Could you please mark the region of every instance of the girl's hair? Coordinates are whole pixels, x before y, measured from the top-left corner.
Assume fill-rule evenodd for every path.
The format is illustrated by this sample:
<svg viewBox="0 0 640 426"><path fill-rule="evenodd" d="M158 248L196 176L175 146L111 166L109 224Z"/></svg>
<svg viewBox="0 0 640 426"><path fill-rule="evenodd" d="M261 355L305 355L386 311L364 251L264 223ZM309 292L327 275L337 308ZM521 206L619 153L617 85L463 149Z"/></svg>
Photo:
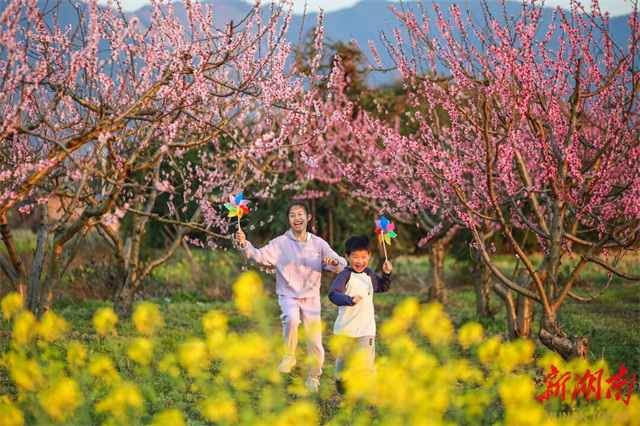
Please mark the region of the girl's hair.
<svg viewBox="0 0 640 426"><path fill-rule="evenodd" d="M286 214L287 222L287 224L289 219L288 219L290 211L294 206L302 206L305 210L306 214L309 215L311 214L309 206L305 201L297 200L293 200L288 206L286 210ZM311 221L308 221L307 226L306 228L307 232L313 232L313 227Z"/></svg>
<svg viewBox="0 0 640 426"><path fill-rule="evenodd" d="M305 210L307 214L311 214L310 209L308 205L305 201L292 201L288 206L286 210L286 214L287 218L288 218L290 211L293 207L297 205L302 206Z"/></svg>

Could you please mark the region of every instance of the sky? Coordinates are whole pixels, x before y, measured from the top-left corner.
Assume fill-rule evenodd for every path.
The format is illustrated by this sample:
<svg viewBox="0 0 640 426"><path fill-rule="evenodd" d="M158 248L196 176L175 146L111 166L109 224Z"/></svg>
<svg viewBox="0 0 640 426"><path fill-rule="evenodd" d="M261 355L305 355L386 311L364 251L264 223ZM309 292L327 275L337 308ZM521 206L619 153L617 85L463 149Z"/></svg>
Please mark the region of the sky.
<svg viewBox="0 0 640 426"><path fill-rule="evenodd" d="M317 12L321 7L325 12L329 12L352 6L360 1L368 1L366 0L306 0L307 6L307 12ZM600 0L600 6L603 11L609 11L612 16L629 14L632 9L632 2L629 0ZM125 11L134 11L148 4L148 0L120 0ZM570 0L545 0L545 6L554 6L559 5L565 8L570 4ZM294 0L293 12L301 14L304 10L305 0ZM584 0L581 2L585 5L590 4L591 0ZM465 1L479 1L477 0L461 0L461 4ZM267 4L270 0L263 0L263 4ZM248 2L250 0L235 0ZM103 0L99 3L107 3ZM398 0L387 0L391 2Z"/></svg>

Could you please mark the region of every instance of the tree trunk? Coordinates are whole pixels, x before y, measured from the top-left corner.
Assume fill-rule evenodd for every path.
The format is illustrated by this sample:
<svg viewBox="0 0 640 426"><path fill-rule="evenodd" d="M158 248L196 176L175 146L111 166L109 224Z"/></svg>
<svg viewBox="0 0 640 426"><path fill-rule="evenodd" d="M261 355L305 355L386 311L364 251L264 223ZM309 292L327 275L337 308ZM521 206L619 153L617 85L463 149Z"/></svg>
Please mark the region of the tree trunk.
<svg viewBox="0 0 640 426"><path fill-rule="evenodd" d="M440 239L434 239L429 241L428 245L429 249L429 272L431 285L429 293L430 300L442 303L446 303L446 291L444 283L444 242Z"/></svg>
<svg viewBox="0 0 640 426"><path fill-rule="evenodd" d="M490 307L490 303L489 295L493 287L491 272L488 266L482 257L478 255L478 262L473 262L470 266L472 279L474 284L476 297L476 315L478 319L487 318L491 318L493 314Z"/></svg>
<svg viewBox="0 0 640 426"><path fill-rule="evenodd" d="M533 314L533 300L519 293L517 297L516 316L516 321L517 325L516 329L517 333L516 334L518 338L530 340L532 336L531 333ZM528 273L525 269L521 269L518 274L516 283L520 286L528 289L532 291L536 290Z"/></svg>
<svg viewBox="0 0 640 426"><path fill-rule="evenodd" d="M505 304L506 310L506 316L508 328L508 336L509 340L513 340L517 338L517 325L516 316L517 318L516 310L516 306L514 302L512 294L510 289L506 287L503 283L499 282L494 285L493 289L503 300Z"/></svg>
<svg viewBox="0 0 640 426"><path fill-rule="evenodd" d="M114 308L115 312L120 319L126 319L131 317L134 298L134 292L128 281L127 281L120 291L116 295L115 300L115 304Z"/></svg>
<svg viewBox="0 0 640 426"><path fill-rule="evenodd" d="M533 300L518 294L517 303L514 302L512 291L501 283L496 283L493 289L503 300L505 304L508 327L508 334L509 340L514 340L518 338L525 339L531 339L531 325L533 316L532 305Z"/></svg>
<svg viewBox="0 0 640 426"><path fill-rule="evenodd" d="M588 353L588 345L589 339L577 336L567 336L558 325L555 317L550 317L545 315L541 323L541 329L539 335L541 342L550 349L561 355L563 359L568 361L577 358L587 359Z"/></svg>

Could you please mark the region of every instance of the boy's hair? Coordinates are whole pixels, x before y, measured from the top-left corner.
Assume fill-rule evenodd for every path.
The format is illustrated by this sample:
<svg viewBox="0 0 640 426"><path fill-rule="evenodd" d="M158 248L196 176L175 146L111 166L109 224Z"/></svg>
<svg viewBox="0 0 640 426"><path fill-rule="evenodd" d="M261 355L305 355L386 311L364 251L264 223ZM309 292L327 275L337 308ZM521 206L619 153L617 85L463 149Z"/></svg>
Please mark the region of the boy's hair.
<svg viewBox="0 0 640 426"><path fill-rule="evenodd" d="M345 245L345 253L349 256L353 251L362 250L371 251L370 240L368 236L364 235L357 235L351 237L346 240Z"/></svg>

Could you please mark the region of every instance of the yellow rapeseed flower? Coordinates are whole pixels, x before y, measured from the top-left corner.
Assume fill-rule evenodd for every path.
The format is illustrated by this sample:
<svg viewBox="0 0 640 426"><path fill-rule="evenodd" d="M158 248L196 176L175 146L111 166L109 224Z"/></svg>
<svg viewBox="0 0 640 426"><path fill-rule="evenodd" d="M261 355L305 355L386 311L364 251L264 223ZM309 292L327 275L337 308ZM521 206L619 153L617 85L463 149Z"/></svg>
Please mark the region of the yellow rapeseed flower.
<svg viewBox="0 0 640 426"><path fill-rule="evenodd" d="M482 342L478 348L478 358L484 365L488 365L492 364L501 351L501 339L496 336Z"/></svg>
<svg viewBox="0 0 640 426"><path fill-rule="evenodd" d="M228 320L226 316L223 312L215 310L211 310L205 314L202 321L205 333L208 336L220 333L222 334L226 334L228 330Z"/></svg>
<svg viewBox="0 0 640 426"><path fill-rule="evenodd" d="M476 322L466 322L460 329L458 335L458 340L461 345L464 349L467 349L473 345L481 343L483 339L483 330L482 325Z"/></svg>
<svg viewBox="0 0 640 426"><path fill-rule="evenodd" d="M0 399L0 419L2 419L2 426L20 426L24 425L24 418L23 414L12 402L7 395L3 395Z"/></svg>
<svg viewBox="0 0 640 426"><path fill-rule="evenodd" d="M238 414L236 404L232 397L225 392L216 394L216 396L208 398L201 403L201 408L203 416L214 423L221 424L235 424L237 420Z"/></svg>
<svg viewBox="0 0 640 426"><path fill-rule="evenodd" d="M154 348L154 342L147 338L138 338L132 342L129 346L128 351L128 355L131 360L135 361L144 366L148 366L153 358Z"/></svg>
<svg viewBox="0 0 640 426"><path fill-rule="evenodd" d="M64 319L58 316L51 311L47 311L43 316L38 326L38 333L42 339L51 342L55 341L59 339L63 336L67 329L67 324Z"/></svg>
<svg viewBox="0 0 640 426"><path fill-rule="evenodd" d="M446 344L450 341L454 333L454 329L453 325L446 314L443 311L443 306L438 303L431 303L423 309L418 320L418 326L421 333L430 340L433 345L438 346Z"/></svg>
<svg viewBox="0 0 640 426"><path fill-rule="evenodd" d="M100 413L109 412L122 423L130 423L125 421L128 417L128 413L130 409L134 410L137 414L141 413L144 402L140 390L133 383L123 382L112 390L112 392L104 399L96 404L96 412Z"/></svg>
<svg viewBox="0 0 640 426"><path fill-rule="evenodd" d="M165 410L160 413L156 416L150 426L186 426L183 415L181 411L174 409L169 410Z"/></svg>
<svg viewBox="0 0 640 426"><path fill-rule="evenodd" d="M510 408L530 403L534 397L535 385L532 379L528 377L520 375L509 375L500 381L498 387L498 391L505 406L505 407Z"/></svg>
<svg viewBox="0 0 640 426"><path fill-rule="evenodd" d="M262 279L256 271L251 270L242 273L233 285L234 297L234 301L237 309L242 313L249 316L253 314L257 307L263 303L265 297L263 287Z"/></svg>
<svg viewBox="0 0 640 426"><path fill-rule="evenodd" d="M40 404L54 421L64 420L69 415L82 403L82 397L77 382L72 379L64 377L59 380L50 387L44 390L37 396Z"/></svg>
<svg viewBox="0 0 640 426"><path fill-rule="evenodd" d="M4 297L0 303L0 306L2 310L4 319L10 319L13 314L19 312L23 309L23 301L21 296L17 293L11 292Z"/></svg>
<svg viewBox="0 0 640 426"><path fill-rule="evenodd" d="M517 340L503 344L498 356L498 364L501 370L506 373L510 372L518 365L532 362L534 351L533 341L521 339L517 339Z"/></svg>
<svg viewBox="0 0 640 426"><path fill-rule="evenodd" d="M275 423L282 426L314 425L319 424L319 415L317 406L309 401L302 401L290 406L283 412L279 415Z"/></svg>
<svg viewBox="0 0 640 426"><path fill-rule="evenodd" d="M35 391L44 381L40 366L35 360L29 359L14 352L10 352L8 360L8 363L11 375L16 385L20 388L29 391Z"/></svg>
<svg viewBox="0 0 640 426"><path fill-rule="evenodd" d="M548 351L543 356L538 359L536 363L538 367L540 367L544 369L545 374L549 374L552 370L551 367L552 365L561 371L566 371L563 358L558 354L554 352Z"/></svg>
<svg viewBox="0 0 640 426"><path fill-rule="evenodd" d="M83 345L78 342L72 342L69 346L67 350L66 358L67 362L71 368L77 369L83 367L86 360L87 354L86 350Z"/></svg>
<svg viewBox="0 0 640 426"><path fill-rule="evenodd" d="M179 353L179 361L181 366L187 370L187 374L192 377L196 377L200 372L208 367L209 363L205 342L197 339L191 339L180 346Z"/></svg>
<svg viewBox="0 0 640 426"><path fill-rule="evenodd" d="M95 314L93 318L93 323L94 327L98 333L102 336L106 336L107 333L112 331L119 320L112 308L108 307L103 307L98 310Z"/></svg>
<svg viewBox="0 0 640 426"><path fill-rule="evenodd" d="M13 330L15 342L19 345L25 345L32 341L36 337L37 329L36 323L36 319L33 314L29 311L22 311L16 318L14 323Z"/></svg>
<svg viewBox="0 0 640 426"><path fill-rule="evenodd" d="M146 335L153 335L164 326L164 319L161 314L157 305L149 302L144 302L138 306L133 314L132 320L139 333Z"/></svg>
<svg viewBox="0 0 640 426"><path fill-rule="evenodd" d="M120 376L113 364L110 358L104 355L95 355L91 360L89 364L89 372L92 376L100 378L107 383L115 383L120 381Z"/></svg>
<svg viewBox="0 0 640 426"><path fill-rule="evenodd" d="M165 355L163 359L158 363L158 370L162 372L166 373L175 378L177 378L180 374L180 370L178 366L178 360L175 354L171 353Z"/></svg>

